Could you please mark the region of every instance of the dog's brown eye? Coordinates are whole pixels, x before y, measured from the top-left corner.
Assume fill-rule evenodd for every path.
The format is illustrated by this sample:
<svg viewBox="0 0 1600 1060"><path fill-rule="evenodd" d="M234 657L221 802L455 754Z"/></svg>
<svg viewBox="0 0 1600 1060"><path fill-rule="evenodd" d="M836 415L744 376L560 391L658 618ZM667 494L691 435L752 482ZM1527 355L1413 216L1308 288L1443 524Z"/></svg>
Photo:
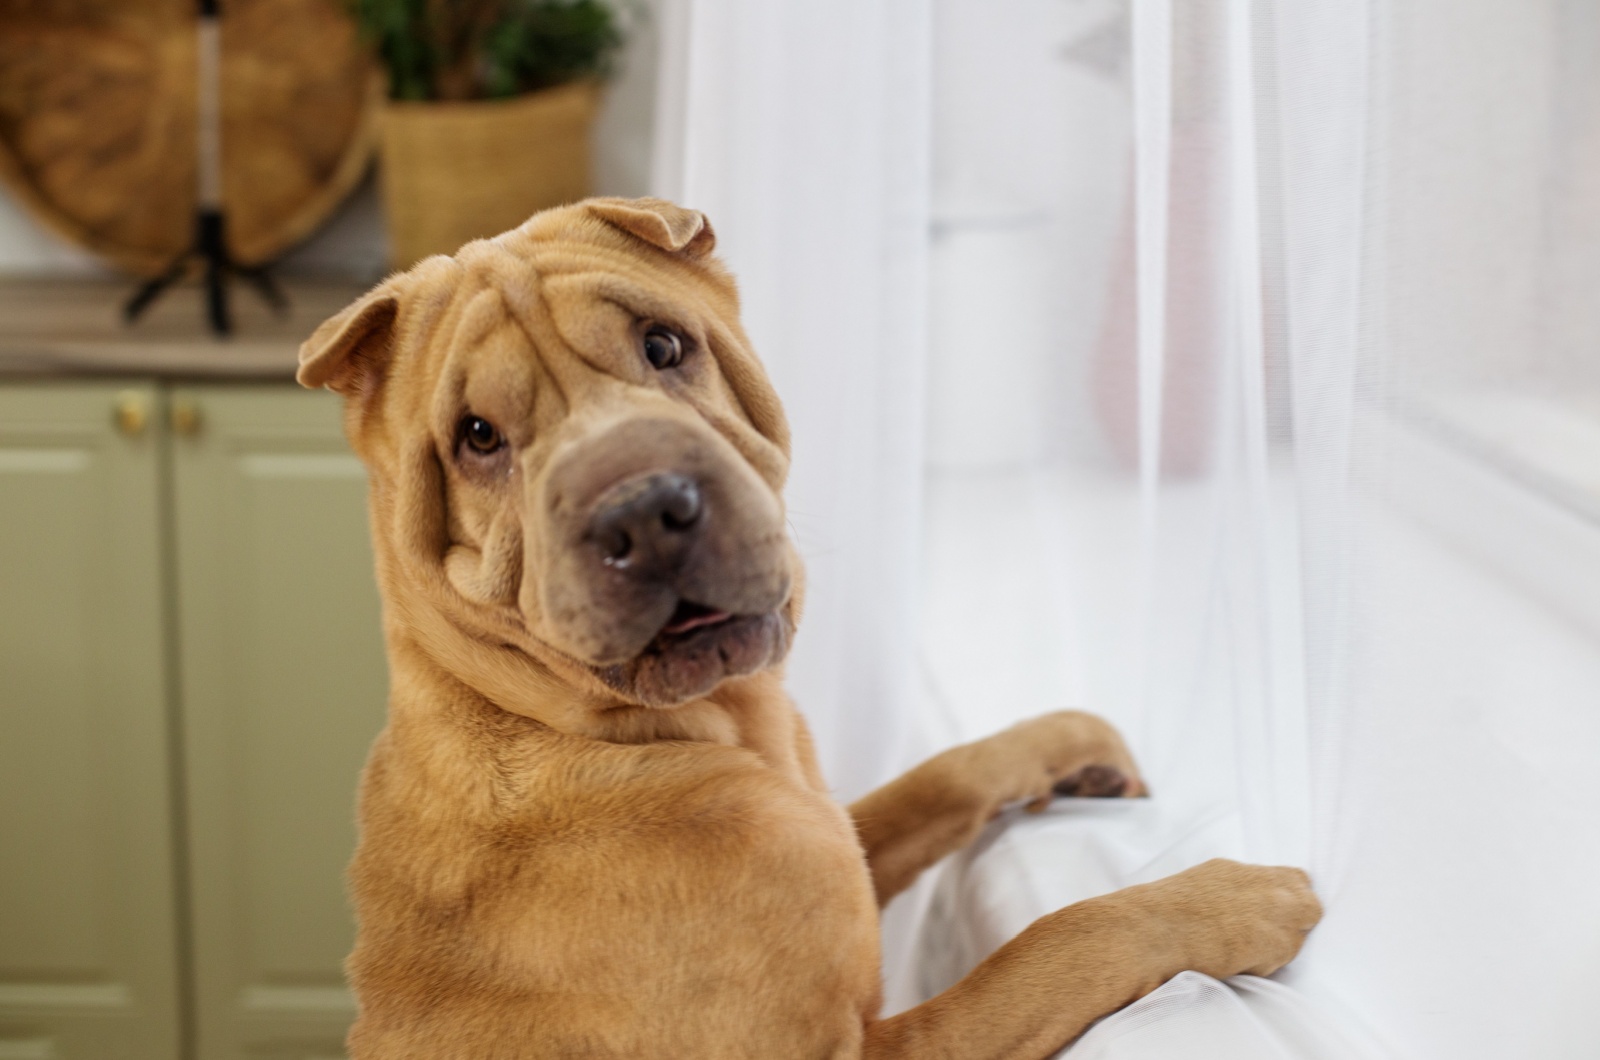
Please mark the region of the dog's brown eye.
<svg viewBox="0 0 1600 1060"><path fill-rule="evenodd" d="M645 356L652 366L658 370L663 370L675 366L681 361L683 353L681 340L678 335L664 327L656 326L651 328L645 333L643 343Z"/></svg>
<svg viewBox="0 0 1600 1060"><path fill-rule="evenodd" d="M469 446L477 452L487 454L500 448L503 441L496 428L486 420L479 417L469 416L463 422L463 435Z"/></svg>

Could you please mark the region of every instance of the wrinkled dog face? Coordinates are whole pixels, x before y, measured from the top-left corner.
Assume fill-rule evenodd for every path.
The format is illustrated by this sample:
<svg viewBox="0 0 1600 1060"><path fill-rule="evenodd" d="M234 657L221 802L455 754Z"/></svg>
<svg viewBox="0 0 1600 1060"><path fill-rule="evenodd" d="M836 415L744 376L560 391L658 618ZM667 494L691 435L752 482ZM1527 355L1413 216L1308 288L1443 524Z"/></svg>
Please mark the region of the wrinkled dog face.
<svg viewBox="0 0 1600 1060"><path fill-rule="evenodd" d="M712 235L702 215L655 200L595 200L538 215L522 228L392 279L319 329L302 350L301 382L332 387L348 396L352 439L373 472L375 520L391 520L389 547L379 527L380 569L386 547L395 549L384 591L422 598L479 638L576 661L626 701L665 706L703 694L727 676L752 672L780 661L791 637L795 560L785 534L781 488L787 465L787 433L775 396L739 327L733 283L710 255Z"/></svg>

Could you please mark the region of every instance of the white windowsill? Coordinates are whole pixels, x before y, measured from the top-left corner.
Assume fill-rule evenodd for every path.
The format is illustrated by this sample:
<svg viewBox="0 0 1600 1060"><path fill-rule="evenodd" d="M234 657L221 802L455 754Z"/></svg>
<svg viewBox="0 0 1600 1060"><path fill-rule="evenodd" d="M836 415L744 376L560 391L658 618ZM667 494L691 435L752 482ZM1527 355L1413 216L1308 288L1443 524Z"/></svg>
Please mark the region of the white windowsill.
<svg viewBox="0 0 1600 1060"><path fill-rule="evenodd" d="M1393 413L1369 413L1362 426L1372 432L1364 449L1371 455L1363 472L1372 474L1391 504L1524 593L1600 638L1600 417L1586 416L1572 407L1525 393L1480 391L1458 393L1410 405Z"/></svg>

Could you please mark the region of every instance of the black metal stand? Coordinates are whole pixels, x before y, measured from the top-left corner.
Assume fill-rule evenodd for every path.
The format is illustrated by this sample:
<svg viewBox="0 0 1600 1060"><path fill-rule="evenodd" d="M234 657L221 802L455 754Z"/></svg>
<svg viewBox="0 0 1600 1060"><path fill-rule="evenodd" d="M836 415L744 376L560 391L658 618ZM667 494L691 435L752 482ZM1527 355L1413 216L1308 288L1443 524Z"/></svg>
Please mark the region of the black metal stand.
<svg viewBox="0 0 1600 1060"><path fill-rule="evenodd" d="M160 274L142 284L129 299L124 308L125 322L132 324L166 290L193 272L199 272L206 290L207 318L213 332L219 336L231 334L232 326L227 284L230 277L238 277L253 286L275 314L282 315L288 308L288 300L264 267L241 266L233 262L226 248L224 215L218 210L202 209L196 214L196 237L194 246L180 255Z"/></svg>
<svg viewBox="0 0 1600 1060"><path fill-rule="evenodd" d="M281 315L287 308L287 300L263 266L242 266L232 260L227 249L225 216L222 209L220 68L220 0L197 0L197 158L197 207L194 244L174 260L162 273L141 285L124 306L124 318L131 325L166 289L197 272L205 284L208 322L217 337L229 335L232 326L227 283L234 275L254 286L274 312Z"/></svg>

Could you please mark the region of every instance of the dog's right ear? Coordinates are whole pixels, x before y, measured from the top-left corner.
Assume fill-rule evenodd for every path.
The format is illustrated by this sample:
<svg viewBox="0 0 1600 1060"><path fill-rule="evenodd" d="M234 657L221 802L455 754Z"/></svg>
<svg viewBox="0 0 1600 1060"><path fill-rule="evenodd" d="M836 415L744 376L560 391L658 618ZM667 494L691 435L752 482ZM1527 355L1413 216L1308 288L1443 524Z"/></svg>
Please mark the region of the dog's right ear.
<svg viewBox="0 0 1600 1060"><path fill-rule="evenodd" d="M604 197L585 200L583 205L592 215L661 249L673 253L681 253L693 258L705 258L715 247L715 233L704 214L658 198L627 199Z"/></svg>
<svg viewBox="0 0 1600 1060"><path fill-rule="evenodd" d="M398 310L398 296L390 286L384 285L375 289L321 325L300 347L297 381L307 388L326 387L348 398L371 392L382 377L389 358L393 329Z"/></svg>

